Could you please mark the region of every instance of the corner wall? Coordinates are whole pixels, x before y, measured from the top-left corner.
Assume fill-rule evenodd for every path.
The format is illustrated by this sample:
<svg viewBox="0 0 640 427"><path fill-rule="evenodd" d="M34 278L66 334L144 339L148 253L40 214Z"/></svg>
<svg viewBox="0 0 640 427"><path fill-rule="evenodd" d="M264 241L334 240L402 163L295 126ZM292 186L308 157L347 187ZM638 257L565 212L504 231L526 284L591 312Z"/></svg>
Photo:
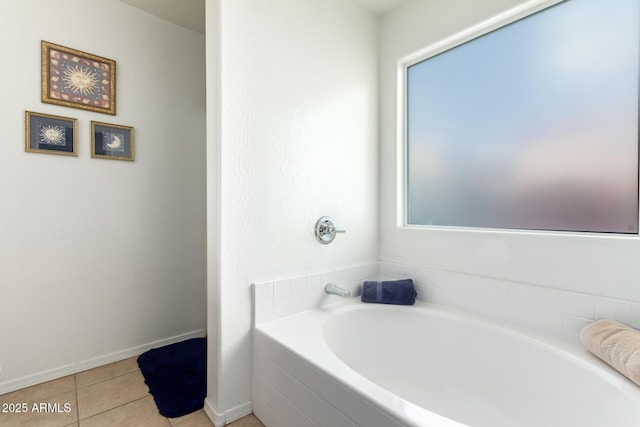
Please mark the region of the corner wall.
<svg viewBox="0 0 640 427"><path fill-rule="evenodd" d="M0 325L0 393L138 354L149 347L205 333L205 101L204 36L169 23L114 0L93 0L89 6L84 0L3 0L0 4L0 38L3 42L3 65L0 71L0 115L3 124L0 158ZM40 103L40 44L41 39L117 61L117 116ZM78 118L78 158L24 152L24 110ZM90 158L90 124L92 120L135 127L135 161L129 162Z"/></svg>
<svg viewBox="0 0 640 427"><path fill-rule="evenodd" d="M218 345L210 341L208 412L217 425L230 421L250 411L251 331L251 283L362 264L377 260L377 19L373 14L350 2L342 0L219 0L219 9L207 13L208 24L218 21L219 29L207 33L208 51L215 54L213 44L219 48L216 63L209 63L208 84L219 86L219 97L209 99L210 124L218 119L219 129L208 129L209 171L220 170L210 180L209 197L217 198L218 203L208 202L217 209L208 213L209 229L219 229L219 235L209 242L210 254L219 254L209 261L209 295L220 295L215 301L209 298L209 329L219 328ZM317 219L324 215L332 216L348 232L329 245L321 245L314 239L313 228Z"/></svg>

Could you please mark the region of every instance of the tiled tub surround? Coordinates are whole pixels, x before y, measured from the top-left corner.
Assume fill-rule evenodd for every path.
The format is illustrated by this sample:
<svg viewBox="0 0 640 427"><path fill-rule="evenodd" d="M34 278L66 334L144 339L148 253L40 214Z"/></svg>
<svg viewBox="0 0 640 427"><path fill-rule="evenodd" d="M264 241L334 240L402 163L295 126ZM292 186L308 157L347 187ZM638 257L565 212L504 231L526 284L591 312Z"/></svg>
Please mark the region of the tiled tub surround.
<svg viewBox="0 0 640 427"><path fill-rule="evenodd" d="M574 343L579 343L579 333L582 328L595 320L606 318L614 319L640 330L640 302L624 300L557 289L541 286L453 272L431 270L414 266L388 262L379 262L379 277L386 280L399 279L409 277L413 278L418 294L418 299L441 305L458 309L527 327L546 333L563 336Z"/></svg>
<svg viewBox="0 0 640 427"><path fill-rule="evenodd" d="M579 343L579 333L582 328L595 320L606 318L614 319L640 330L640 302L624 300L510 281L453 272L432 270L410 265L381 261L347 268L256 282L254 286L254 320L256 324L340 301L340 297L324 294L324 286L329 281L350 290L353 296L360 296L362 280L388 280L413 278L418 295L417 299L474 313L556 335L561 335L575 343Z"/></svg>
<svg viewBox="0 0 640 427"><path fill-rule="evenodd" d="M254 335L253 405L255 412L268 427L295 426L397 426L406 424L362 398L359 391L328 376L321 368L300 357L297 352L265 335L260 329L271 325L274 320L315 308L325 307L329 310L350 302L338 297L324 294L324 285L329 281L349 289L354 297L360 296L362 280L390 280L410 277L414 279L419 300L471 313L528 331L534 335L541 334L584 352L579 346L579 332L583 326L597 319L611 318L640 329L640 302L630 301L460 273L432 270L410 265L383 261L355 267L259 282L254 285L254 317L256 328ZM604 366L605 375L610 375L626 387L629 382L614 371ZM309 343L323 331L309 330ZM457 425L453 421L440 421L434 425ZM306 326L299 323L296 328L305 330ZM361 416L371 417L362 422Z"/></svg>
<svg viewBox="0 0 640 427"><path fill-rule="evenodd" d="M327 295L324 291L325 285L330 282L349 290L352 296L359 296L361 292L361 285L363 280L375 280L378 276L378 263L374 262L351 267L288 277L256 282L253 287L254 297L254 320L255 324L276 319L310 309L320 307L340 301L340 297L333 295Z"/></svg>
<svg viewBox="0 0 640 427"><path fill-rule="evenodd" d="M319 426L324 427L426 427L459 426L496 427L556 425L595 427L606 425L623 427L640 424L640 389L578 345L547 334L536 334L526 327L504 326L504 322L487 321L485 317L423 302L407 307L360 303L355 297L334 304L258 325L254 332L253 402L255 412L267 427Z"/></svg>

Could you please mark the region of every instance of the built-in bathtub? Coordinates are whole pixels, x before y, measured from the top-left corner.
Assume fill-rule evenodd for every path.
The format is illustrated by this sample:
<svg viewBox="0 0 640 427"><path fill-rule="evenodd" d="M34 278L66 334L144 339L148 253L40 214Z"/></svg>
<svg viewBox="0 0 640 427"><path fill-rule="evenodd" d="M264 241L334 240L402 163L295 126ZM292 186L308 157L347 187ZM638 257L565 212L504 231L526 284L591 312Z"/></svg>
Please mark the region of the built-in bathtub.
<svg viewBox="0 0 640 427"><path fill-rule="evenodd" d="M516 327L508 327L485 319L421 302L409 307L360 303L356 297L342 302L257 325L254 332L253 404L256 413L268 427L294 427L315 426L332 427L459 426L464 425L498 427L502 426L623 427L640 425L640 389L578 345Z"/></svg>

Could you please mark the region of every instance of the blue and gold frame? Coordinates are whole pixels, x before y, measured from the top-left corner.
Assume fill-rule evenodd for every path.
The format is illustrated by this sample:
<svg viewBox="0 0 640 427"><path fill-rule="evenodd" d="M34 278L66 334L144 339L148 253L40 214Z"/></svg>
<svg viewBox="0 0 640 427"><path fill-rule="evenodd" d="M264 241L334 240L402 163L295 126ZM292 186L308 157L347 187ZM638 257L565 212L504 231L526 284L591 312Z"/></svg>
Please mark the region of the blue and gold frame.
<svg viewBox="0 0 640 427"><path fill-rule="evenodd" d="M73 156L77 156L77 119L71 118L25 111L25 151L32 152Z"/></svg>
<svg viewBox="0 0 640 427"><path fill-rule="evenodd" d="M41 101L46 103L87 110L114 115L116 114L116 61L44 41L41 41Z"/></svg>
<svg viewBox="0 0 640 427"><path fill-rule="evenodd" d="M134 128L132 127L91 121L91 157L107 159L133 161L134 159Z"/></svg>

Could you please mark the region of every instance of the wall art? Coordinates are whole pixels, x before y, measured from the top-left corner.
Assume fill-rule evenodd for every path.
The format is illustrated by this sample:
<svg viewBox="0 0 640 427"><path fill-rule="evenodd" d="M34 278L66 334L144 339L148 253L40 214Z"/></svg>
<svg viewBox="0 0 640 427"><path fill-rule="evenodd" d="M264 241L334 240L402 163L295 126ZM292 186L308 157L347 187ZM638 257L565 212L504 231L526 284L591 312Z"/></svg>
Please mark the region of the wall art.
<svg viewBox="0 0 640 427"><path fill-rule="evenodd" d="M118 160L123 160L134 161L134 129L133 127L110 124L93 121L91 123L91 157Z"/></svg>
<svg viewBox="0 0 640 427"><path fill-rule="evenodd" d="M77 156L77 119L71 118L25 111L25 151L43 153L73 156Z"/></svg>
<svg viewBox="0 0 640 427"><path fill-rule="evenodd" d="M41 45L41 78L42 84L41 101L46 103L87 110L114 115L116 114L116 61L51 43L42 40Z"/></svg>

